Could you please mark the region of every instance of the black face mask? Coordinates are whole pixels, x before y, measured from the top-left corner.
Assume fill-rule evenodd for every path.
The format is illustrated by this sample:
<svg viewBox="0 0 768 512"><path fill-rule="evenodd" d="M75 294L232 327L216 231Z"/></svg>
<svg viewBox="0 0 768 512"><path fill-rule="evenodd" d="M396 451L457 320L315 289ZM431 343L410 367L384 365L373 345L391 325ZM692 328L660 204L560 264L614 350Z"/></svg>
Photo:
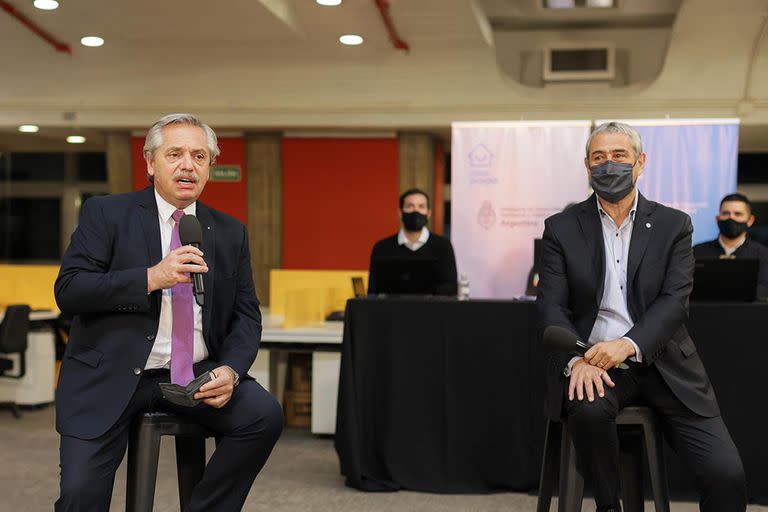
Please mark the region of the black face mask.
<svg viewBox="0 0 768 512"><path fill-rule="evenodd" d="M718 220L718 227L721 235L726 238L731 239L737 238L746 231L748 226L746 222L738 222L731 218L724 220Z"/></svg>
<svg viewBox="0 0 768 512"><path fill-rule="evenodd" d="M590 167L591 174L590 183L593 189L598 196L610 203L617 203L631 192L634 186L632 172L634 164L613 162L609 160L600 164Z"/></svg>
<svg viewBox="0 0 768 512"><path fill-rule="evenodd" d="M426 225L428 220L427 216L417 211L412 211L410 212L402 212L401 216L402 220L405 230L413 232L421 231Z"/></svg>

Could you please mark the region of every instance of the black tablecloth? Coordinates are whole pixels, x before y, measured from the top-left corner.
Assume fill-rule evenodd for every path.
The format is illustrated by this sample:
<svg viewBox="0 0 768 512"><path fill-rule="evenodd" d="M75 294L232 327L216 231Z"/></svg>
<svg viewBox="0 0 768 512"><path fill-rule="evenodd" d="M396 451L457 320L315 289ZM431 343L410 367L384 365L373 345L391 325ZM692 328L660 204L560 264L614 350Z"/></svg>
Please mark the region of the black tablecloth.
<svg viewBox="0 0 768 512"><path fill-rule="evenodd" d="M537 487L544 431L543 403L544 389L544 356L537 339L534 303L502 301L467 301L398 298L351 300L347 306L342 355L335 445L348 485L370 491L406 489L448 493L476 493L503 490L529 491ZM767 304L693 304L689 326L717 392L723 415L743 458L748 477L750 498L768 502L768 446L763 432L768 431L768 414L765 410L768 345L763 341L768 309ZM691 489L690 479L674 456L670 457L672 489Z"/></svg>

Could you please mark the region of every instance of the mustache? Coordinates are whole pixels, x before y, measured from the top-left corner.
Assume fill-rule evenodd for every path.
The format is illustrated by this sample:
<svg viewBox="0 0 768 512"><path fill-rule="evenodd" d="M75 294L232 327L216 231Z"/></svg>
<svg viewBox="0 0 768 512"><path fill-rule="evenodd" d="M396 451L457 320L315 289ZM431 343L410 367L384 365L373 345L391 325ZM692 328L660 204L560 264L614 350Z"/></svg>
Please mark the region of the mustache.
<svg viewBox="0 0 768 512"><path fill-rule="evenodd" d="M188 180L193 182L197 182L198 178L195 174L191 172L179 171L175 171L173 175L173 180L187 179Z"/></svg>

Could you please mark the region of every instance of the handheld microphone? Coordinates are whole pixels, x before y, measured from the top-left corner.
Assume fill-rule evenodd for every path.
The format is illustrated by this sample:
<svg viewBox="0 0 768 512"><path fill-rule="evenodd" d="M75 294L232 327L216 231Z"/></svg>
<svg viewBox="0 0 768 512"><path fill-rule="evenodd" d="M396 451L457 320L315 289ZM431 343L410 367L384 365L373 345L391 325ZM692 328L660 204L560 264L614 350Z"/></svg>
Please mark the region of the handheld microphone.
<svg viewBox="0 0 768 512"><path fill-rule="evenodd" d="M545 347L552 350L567 352L577 352L583 355L590 347L587 343L583 342L576 334L569 330L559 326L547 326L543 335L543 342Z"/></svg>
<svg viewBox="0 0 768 512"><path fill-rule="evenodd" d="M202 231L201 226L195 215L185 215L181 217L179 224L179 237L182 245L190 245L199 248L202 238ZM202 307L204 303L204 292L203 277L201 273L191 273L193 288L193 294L198 305Z"/></svg>

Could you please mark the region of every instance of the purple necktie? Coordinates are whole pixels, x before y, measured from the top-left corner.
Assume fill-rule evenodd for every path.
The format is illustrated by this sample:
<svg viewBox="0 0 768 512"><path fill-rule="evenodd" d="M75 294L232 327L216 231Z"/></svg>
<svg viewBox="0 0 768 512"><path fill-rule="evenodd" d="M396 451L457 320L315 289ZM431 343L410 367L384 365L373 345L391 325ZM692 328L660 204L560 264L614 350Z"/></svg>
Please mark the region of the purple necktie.
<svg viewBox="0 0 768 512"><path fill-rule="evenodd" d="M193 369L194 333L193 300L192 283L178 283L171 288L172 302L172 335L171 358L171 379L172 383L185 386L194 379ZM170 251L181 247L179 231L179 220L186 214L181 210L176 210L171 217L175 222L172 232Z"/></svg>

